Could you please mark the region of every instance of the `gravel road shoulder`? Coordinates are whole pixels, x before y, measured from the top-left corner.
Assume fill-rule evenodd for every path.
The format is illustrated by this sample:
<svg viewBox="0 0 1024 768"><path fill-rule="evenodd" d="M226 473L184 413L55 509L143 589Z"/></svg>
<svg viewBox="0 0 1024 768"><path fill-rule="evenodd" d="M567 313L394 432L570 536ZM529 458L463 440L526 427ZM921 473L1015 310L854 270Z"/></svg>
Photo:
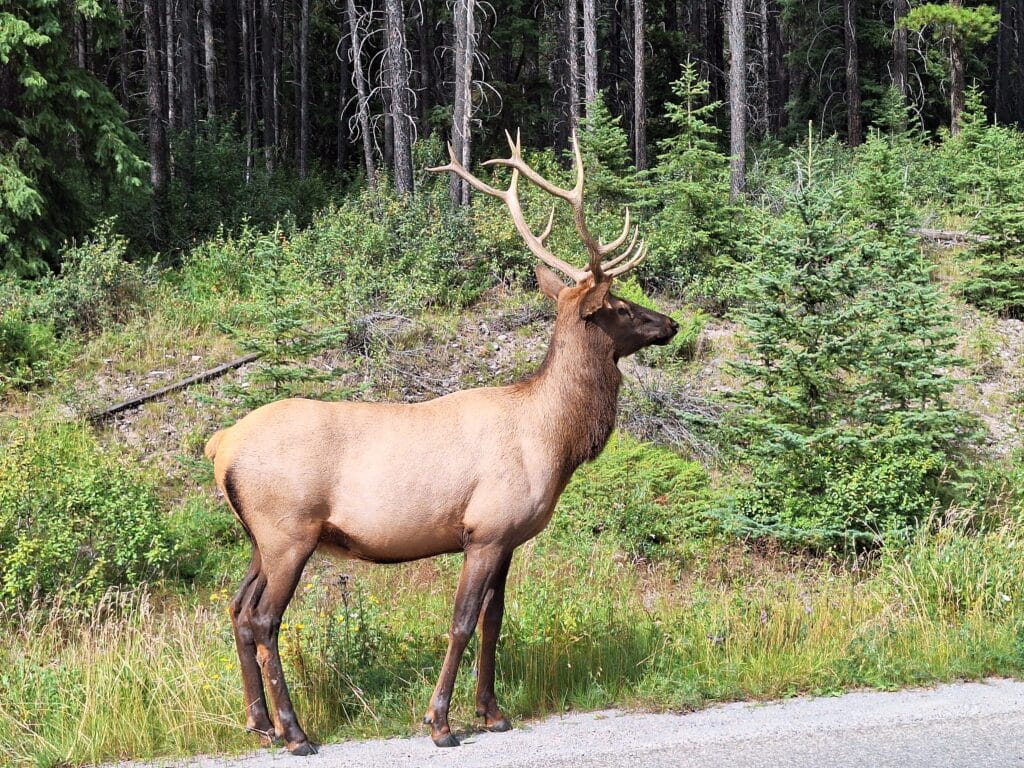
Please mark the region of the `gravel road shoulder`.
<svg viewBox="0 0 1024 768"><path fill-rule="evenodd" d="M979 683L955 684L896 692L855 692L836 697L798 698L768 703L735 703L686 714L651 714L610 711L575 713L522 724L511 733L462 733L463 745L458 749L437 750L426 736L324 745L317 757L295 758L282 751L260 751L234 758L210 757L155 764L209 768L228 766L232 768L336 768L379 768L383 766L463 768L583 768L627 765L730 768L848 766L898 766L902 768L956 766L978 768L1024 766L1024 682L994 679Z"/></svg>

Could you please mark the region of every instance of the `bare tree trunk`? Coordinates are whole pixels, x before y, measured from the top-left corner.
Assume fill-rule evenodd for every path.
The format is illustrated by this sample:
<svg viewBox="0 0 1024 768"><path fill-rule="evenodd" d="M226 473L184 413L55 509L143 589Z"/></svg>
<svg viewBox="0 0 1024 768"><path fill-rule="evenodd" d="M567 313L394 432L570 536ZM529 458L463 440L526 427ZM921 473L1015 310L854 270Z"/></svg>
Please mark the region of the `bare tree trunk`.
<svg viewBox="0 0 1024 768"><path fill-rule="evenodd" d="M583 0L584 71L586 112L587 119L593 119L594 104L598 96L598 74L596 30L596 0Z"/></svg>
<svg viewBox="0 0 1024 768"><path fill-rule="evenodd" d="M570 135L574 135L578 132L580 119L579 66L579 27L578 0L566 0L566 22L568 29L568 54L567 58L568 72L568 96L570 123Z"/></svg>
<svg viewBox="0 0 1024 768"><path fill-rule="evenodd" d="M202 0L203 15L204 61L204 70L205 78L207 117L210 121L216 118L216 97L217 65L213 27L213 0ZM229 27L234 21L229 17L226 21Z"/></svg>
<svg viewBox="0 0 1024 768"><path fill-rule="evenodd" d="M165 102L168 128L174 128L178 125L175 100L177 83L176 78L175 46L176 41L175 18L175 0L164 0L165 8L165 16L164 37L166 64L164 76L166 81Z"/></svg>
<svg viewBox="0 0 1024 768"><path fill-rule="evenodd" d="M786 126L787 119L785 107L788 98L789 72L786 60L786 45L783 37L778 5L776 0L769 0L769 68L771 73L768 81L769 89L769 131L776 133Z"/></svg>
<svg viewBox="0 0 1024 768"><path fill-rule="evenodd" d="M309 22L309 0L301 0L300 6L299 39L299 85L300 93L299 116L299 173L301 178L306 178L308 173L309 153L309 73L308 50Z"/></svg>
<svg viewBox="0 0 1024 768"><path fill-rule="evenodd" d="M340 171L344 169L348 160L349 143L347 139L346 124L347 107L350 96L349 90L351 74L349 69L348 60L349 53L344 48L344 38L338 42L337 55L339 62L339 70L338 97L336 128L336 168ZM341 22L344 26L344 18Z"/></svg>
<svg viewBox="0 0 1024 768"><path fill-rule="evenodd" d="M358 126L361 134L368 185L375 189L377 181L372 136L370 127L367 83L364 74L362 63L362 40L359 27L359 17L354 0L347 0L347 9L351 40L351 49L353 53L353 72L358 99Z"/></svg>
<svg viewBox="0 0 1024 768"><path fill-rule="evenodd" d="M910 12L910 0L894 0L894 20L893 43L892 76L893 86L905 99L908 95L908 74L909 70L908 59L908 29L901 24L901 20Z"/></svg>
<svg viewBox="0 0 1024 768"><path fill-rule="evenodd" d="M475 0L456 0L454 8L454 24L455 32L454 59L455 91L453 101L452 147L460 162L469 168L471 149L471 130L473 67L475 52ZM453 203L460 206L468 206L470 200L468 183L452 174L450 184L450 190Z"/></svg>
<svg viewBox="0 0 1024 768"><path fill-rule="evenodd" d="M169 172L169 154L164 119L164 91L160 69L160 11L158 0L143 0L143 10L146 44L145 62L146 66L148 134L149 153L151 168L151 181L154 191L153 228L157 241L161 243L166 240L166 222L165 209Z"/></svg>
<svg viewBox="0 0 1024 768"><path fill-rule="evenodd" d="M181 61L180 65L181 81L180 95L181 103L181 117L182 127L187 131L193 129L195 124L195 109L196 93L195 70L195 8L193 0L179 0L181 15Z"/></svg>
<svg viewBox="0 0 1024 768"><path fill-rule="evenodd" d="M646 56L646 39L644 26L645 18L644 0L633 0L633 42L634 56L633 119L634 153L636 170L645 170L648 164L647 151L645 66Z"/></svg>
<svg viewBox="0 0 1024 768"><path fill-rule="evenodd" d="M75 52L75 62L78 67L83 70L87 69L87 63L86 40L87 36L85 26L85 20L82 14L76 9L72 11L73 19L74 48Z"/></svg>
<svg viewBox="0 0 1024 768"><path fill-rule="evenodd" d="M238 0L241 12L241 52L245 108L246 164L246 182L250 180L254 162L254 145L257 122L256 89L256 55L255 32L255 0Z"/></svg>
<svg viewBox="0 0 1024 768"><path fill-rule="evenodd" d="M965 106L965 84L964 59L960 39L953 37L950 42L951 82L951 115L950 132L954 137L960 133L960 119Z"/></svg>
<svg viewBox="0 0 1024 768"><path fill-rule="evenodd" d="M260 49L260 69L262 76L262 99L263 145L265 157L265 164L268 171L273 171L275 159L275 145L276 127L274 123L276 108L275 77L274 73L275 41L272 0L262 0L260 19L261 44Z"/></svg>
<svg viewBox="0 0 1024 768"><path fill-rule="evenodd" d="M409 106L409 76L405 35L404 11L402 0L385 0L388 71L393 138L393 154L395 189L402 196L413 192L413 177L411 147L412 115Z"/></svg>
<svg viewBox="0 0 1024 768"><path fill-rule="evenodd" d="M856 31L857 4L856 0L843 0L844 34L844 44L846 56L846 90L847 112L847 144L852 147L858 146L862 141L861 93L860 89Z"/></svg>
<svg viewBox="0 0 1024 768"><path fill-rule="evenodd" d="M999 0L999 10L1000 22L997 34L997 54L994 102L996 119L1001 123L1012 124L1015 119L1013 106L1014 96L1012 78L1014 65L1013 54L1016 42L1014 37L1024 32L1019 26L1019 19L1015 18L1013 0ZM1019 68L1024 66L1024 62L1017 61L1015 65ZM1018 94L1020 99L1024 94Z"/></svg>
<svg viewBox="0 0 1024 768"><path fill-rule="evenodd" d="M283 134L285 123L283 116L282 96L283 90L281 80L282 64L284 45L284 9L291 3L285 3L278 0L271 0L271 16L273 27L273 53L271 69L273 120L273 144L275 152L275 168L277 163L277 157L281 152L285 145Z"/></svg>
<svg viewBox="0 0 1024 768"><path fill-rule="evenodd" d="M118 64L119 100L122 106L127 110L130 103L130 96L129 75L131 67L127 29L128 25L128 11L126 5L126 0L118 0L117 4L122 23L119 37Z"/></svg>
<svg viewBox="0 0 1024 768"><path fill-rule="evenodd" d="M744 0L728 0L728 11L727 28L729 51L729 74L730 136L731 168L730 181L731 197L735 200L741 197L745 189L746 121L746 83L745 4Z"/></svg>
<svg viewBox="0 0 1024 768"><path fill-rule="evenodd" d="M243 83L240 74L243 67L241 60L243 56L240 41L240 25L246 24L245 17L246 13L244 0L225 0L225 25L224 36L225 58L225 95L226 109L228 113L240 112L242 108Z"/></svg>
<svg viewBox="0 0 1024 768"><path fill-rule="evenodd" d="M965 81L964 58L961 38L956 35L950 35L951 90L951 118L950 129L951 135L956 136L960 131L960 118L965 106ZM955 8L962 8L962 0L950 0L950 5Z"/></svg>
<svg viewBox="0 0 1024 768"><path fill-rule="evenodd" d="M758 0L758 22L760 66L762 81L758 94L760 98L759 128L763 137L770 133L772 122L771 107L772 77L770 35L770 21L768 0Z"/></svg>

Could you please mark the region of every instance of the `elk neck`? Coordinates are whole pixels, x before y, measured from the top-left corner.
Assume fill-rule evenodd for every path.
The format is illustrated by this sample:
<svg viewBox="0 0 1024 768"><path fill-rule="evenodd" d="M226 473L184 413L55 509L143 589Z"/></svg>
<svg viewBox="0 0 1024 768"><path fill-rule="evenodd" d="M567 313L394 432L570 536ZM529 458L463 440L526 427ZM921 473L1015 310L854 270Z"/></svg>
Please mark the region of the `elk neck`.
<svg viewBox="0 0 1024 768"><path fill-rule="evenodd" d="M615 360L612 340L596 326L577 317L573 310L559 313L545 358L539 370L519 385L521 393L529 399L532 430L549 438L552 447L563 459L566 478L580 465L597 457L605 445L615 425L618 395L622 377Z"/></svg>

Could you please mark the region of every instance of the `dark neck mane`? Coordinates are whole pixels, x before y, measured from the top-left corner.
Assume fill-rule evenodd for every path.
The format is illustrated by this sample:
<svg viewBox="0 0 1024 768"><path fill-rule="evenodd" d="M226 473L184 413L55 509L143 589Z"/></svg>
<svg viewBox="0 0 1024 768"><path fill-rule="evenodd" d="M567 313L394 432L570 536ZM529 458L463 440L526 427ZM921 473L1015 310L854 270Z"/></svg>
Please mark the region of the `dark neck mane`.
<svg viewBox="0 0 1024 768"><path fill-rule="evenodd" d="M594 325L574 317L564 318L560 315L556 322L551 341L543 363L536 373L520 383L519 387L537 405L537 428L547 434L565 459L566 480L578 466L597 457L607 442L615 425L621 374L614 359L611 339Z"/></svg>

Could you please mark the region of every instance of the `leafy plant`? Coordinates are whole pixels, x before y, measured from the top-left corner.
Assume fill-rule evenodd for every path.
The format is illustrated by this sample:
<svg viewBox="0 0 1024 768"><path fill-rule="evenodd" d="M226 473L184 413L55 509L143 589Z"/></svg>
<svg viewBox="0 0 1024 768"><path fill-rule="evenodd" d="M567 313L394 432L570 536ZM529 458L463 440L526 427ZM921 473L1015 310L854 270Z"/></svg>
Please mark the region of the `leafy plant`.
<svg viewBox="0 0 1024 768"><path fill-rule="evenodd" d="M86 427L80 424L37 420L12 425L0 450L0 595L7 604L25 604L32 599L59 595L67 603L92 604L110 587L139 585L161 575L175 552L153 487L100 448Z"/></svg>
<svg viewBox="0 0 1024 768"><path fill-rule="evenodd" d="M702 503L706 498L708 478L702 467L667 449L640 442L622 433L616 433L598 460L579 469L561 497L554 517L554 528L560 534L587 537L607 535L634 557L650 557L684 553L695 537L706 535L710 529L709 520L701 513Z"/></svg>

